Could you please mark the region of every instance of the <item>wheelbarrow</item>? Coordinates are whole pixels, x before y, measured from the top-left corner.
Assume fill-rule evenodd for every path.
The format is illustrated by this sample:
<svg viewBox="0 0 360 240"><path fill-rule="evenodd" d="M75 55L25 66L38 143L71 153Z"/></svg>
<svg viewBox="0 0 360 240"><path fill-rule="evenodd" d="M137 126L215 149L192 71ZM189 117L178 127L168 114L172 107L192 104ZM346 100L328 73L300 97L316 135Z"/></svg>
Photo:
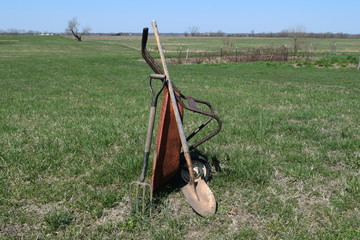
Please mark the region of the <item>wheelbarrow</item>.
<svg viewBox="0 0 360 240"><path fill-rule="evenodd" d="M150 75L150 80L155 79L162 81L162 97L158 127L156 137L156 144L155 148L151 181L150 184L144 182L146 171L149 153L145 153L150 149L149 131L152 135L152 129L149 121L149 126L146 146L149 148L145 150L142 174L139 181L132 182L130 187L136 189L135 199L142 199L142 206L143 212L145 207L144 201L146 188L148 188L150 193L150 203L151 205L152 192L164 186L176 175L181 176L186 183L181 189L184 194L187 201L190 205L199 215L206 216L216 213L216 201L214 196L206 182L210 170L207 162L204 158L190 154L190 152L219 133L222 123L220 119L215 113L210 103L199 99L182 94L171 81L167 67L158 32L157 26L154 20L152 24L157 42L158 49L161 57L162 67L159 66L157 62L150 54L146 48L148 37L148 28L143 29L141 49L142 55L146 62L155 73ZM183 125L184 110L194 113L206 116L206 121L201 124L187 136L185 136ZM218 125L209 134L189 146L188 142L214 119ZM143 195L139 197L138 188L143 188ZM152 110L150 115L150 119L155 117L152 103ZM157 99L160 93L156 94ZM204 110L204 105L207 110Z"/></svg>

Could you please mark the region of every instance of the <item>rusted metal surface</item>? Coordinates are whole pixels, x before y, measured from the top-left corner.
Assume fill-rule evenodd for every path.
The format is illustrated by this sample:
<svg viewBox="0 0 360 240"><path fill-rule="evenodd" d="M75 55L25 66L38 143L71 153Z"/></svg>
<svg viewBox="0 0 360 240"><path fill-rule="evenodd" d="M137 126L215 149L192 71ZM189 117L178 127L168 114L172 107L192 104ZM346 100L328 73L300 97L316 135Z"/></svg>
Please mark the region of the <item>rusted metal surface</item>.
<svg viewBox="0 0 360 240"><path fill-rule="evenodd" d="M171 105L169 93L168 88L164 88L162 102L160 112L160 117L158 127L158 131L156 139L156 150L154 155L152 180L151 183L155 190L163 185L176 174L179 168L180 161L181 145L173 109ZM179 105L180 114L183 115L183 108Z"/></svg>

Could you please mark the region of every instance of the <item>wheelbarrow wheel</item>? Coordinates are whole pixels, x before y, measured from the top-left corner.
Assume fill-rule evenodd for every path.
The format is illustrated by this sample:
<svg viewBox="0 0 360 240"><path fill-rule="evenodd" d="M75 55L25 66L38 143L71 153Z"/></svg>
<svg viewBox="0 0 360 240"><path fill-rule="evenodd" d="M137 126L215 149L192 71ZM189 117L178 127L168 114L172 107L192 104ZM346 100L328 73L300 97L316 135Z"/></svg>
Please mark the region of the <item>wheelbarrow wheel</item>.
<svg viewBox="0 0 360 240"><path fill-rule="evenodd" d="M195 182L201 179L202 179L206 182L208 182L212 176L211 172L211 168L209 163L203 156L196 154L191 154L191 157L193 168L195 178ZM180 165L179 171L176 177L180 185L184 185L188 183L189 179L189 174L187 165L184 156L181 156Z"/></svg>

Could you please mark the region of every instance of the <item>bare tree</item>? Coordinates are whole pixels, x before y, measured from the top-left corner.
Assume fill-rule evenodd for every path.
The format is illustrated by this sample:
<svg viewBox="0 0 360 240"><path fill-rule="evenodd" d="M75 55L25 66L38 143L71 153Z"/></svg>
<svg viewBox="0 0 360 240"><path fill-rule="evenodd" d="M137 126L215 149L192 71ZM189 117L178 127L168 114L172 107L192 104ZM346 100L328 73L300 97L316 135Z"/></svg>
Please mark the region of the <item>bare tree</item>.
<svg viewBox="0 0 360 240"><path fill-rule="evenodd" d="M90 31L91 30L90 27L85 27L81 30L83 31L81 33L79 29L80 28L80 24L76 17L73 18L73 19L68 22L68 26L65 31L66 31L66 33L70 35L71 33L78 41L82 41L82 36L88 34Z"/></svg>
<svg viewBox="0 0 360 240"><path fill-rule="evenodd" d="M303 25L297 25L291 27L286 31L289 36L291 39L294 53L296 54L297 52L303 48L305 43L304 38L306 34L306 27Z"/></svg>
<svg viewBox="0 0 360 240"><path fill-rule="evenodd" d="M223 39L223 45L226 47L232 48L234 44L231 38L229 37L227 37Z"/></svg>
<svg viewBox="0 0 360 240"><path fill-rule="evenodd" d="M189 29L190 35L194 37L194 36L198 36L199 34L199 28L194 26L193 27L189 27Z"/></svg>
<svg viewBox="0 0 360 240"><path fill-rule="evenodd" d="M226 35L225 34L223 31L219 30L216 32L216 34L218 37L222 37Z"/></svg>

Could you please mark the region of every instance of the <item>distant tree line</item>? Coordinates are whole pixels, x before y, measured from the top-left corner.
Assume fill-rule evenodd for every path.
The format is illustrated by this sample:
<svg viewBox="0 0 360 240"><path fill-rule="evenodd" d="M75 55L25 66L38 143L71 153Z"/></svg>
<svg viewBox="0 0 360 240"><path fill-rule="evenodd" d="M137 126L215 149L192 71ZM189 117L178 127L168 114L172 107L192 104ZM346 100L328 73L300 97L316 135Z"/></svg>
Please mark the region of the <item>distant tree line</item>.
<svg viewBox="0 0 360 240"><path fill-rule="evenodd" d="M223 32L224 31L219 30L216 32L211 32L201 33L200 34L199 29L200 28L192 26L194 27L190 27L187 29L189 30L184 32L184 36L189 37L187 36L196 37L223 37L227 35Z"/></svg>
<svg viewBox="0 0 360 240"><path fill-rule="evenodd" d="M40 31L28 30L29 31L23 30L12 28L13 29L3 30L0 29L0 34L3 35L37 35L42 33Z"/></svg>
<svg viewBox="0 0 360 240"><path fill-rule="evenodd" d="M227 36L232 37L249 37L270 38L291 38L293 34L287 31L281 31L283 32L273 33L274 32L266 33L243 33L227 34ZM326 33L310 33L304 32L302 35L303 38L333 38L354 39L358 39L360 38L360 34L356 34L338 33L324 32Z"/></svg>
<svg viewBox="0 0 360 240"><path fill-rule="evenodd" d="M348 39L346 38L355 39L353 38L360 39L360 34L335 33L330 32L320 33L310 33L306 32L305 26L301 25L297 25L289 28L280 32L259 33L255 33L253 29L250 33L237 33L227 34L220 30L216 32L210 32L200 33L198 27L192 26L194 27L189 27L187 31L183 34L187 37L225 37L223 36L232 37L247 37L270 38L294 38L294 35L299 36L302 38L341 38Z"/></svg>
<svg viewBox="0 0 360 240"><path fill-rule="evenodd" d="M290 38L294 37L292 32L284 31L276 33L271 32L267 33L256 33L252 32L250 33L235 33L227 34L221 31L216 31L218 32L192 33L186 32L183 34L187 37L225 37L223 36L230 37L248 37L269 38ZM309 33L305 32L301 34L303 38L319 38L350 39L360 39L360 34L335 33L328 32L322 33Z"/></svg>
<svg viewBox="0 0 360 240"><path fill-rule="evenodd" d="M200 33L199 28L195 27L191 27L189 30L183 33L184 36L189 37L247 37L270 38L293 38L295 32L287 30L275 33L271 32L267 33L255 33L253 30L249 33L235 33L227 34L220 30L215 32L210 32ZM302 32L301 35L302 38L318 38L351 39L360 39L360 34L336 33L327 32L323 33L318 33ZM64 34L62 33L53 33L43 32L32 30L24 30L12 28L6 30L0 29L0 35L29 35L52 34ZM133 36L141 35L141 33L130 33L121 32L117 33L92 33L98 35L105 35L124 36L135 35ZM162 35L178 36L182 35L181 33L173 33L169 34L163 33ZM82 35L85 33L89 34L89 28L84 28Z"/></svg>

